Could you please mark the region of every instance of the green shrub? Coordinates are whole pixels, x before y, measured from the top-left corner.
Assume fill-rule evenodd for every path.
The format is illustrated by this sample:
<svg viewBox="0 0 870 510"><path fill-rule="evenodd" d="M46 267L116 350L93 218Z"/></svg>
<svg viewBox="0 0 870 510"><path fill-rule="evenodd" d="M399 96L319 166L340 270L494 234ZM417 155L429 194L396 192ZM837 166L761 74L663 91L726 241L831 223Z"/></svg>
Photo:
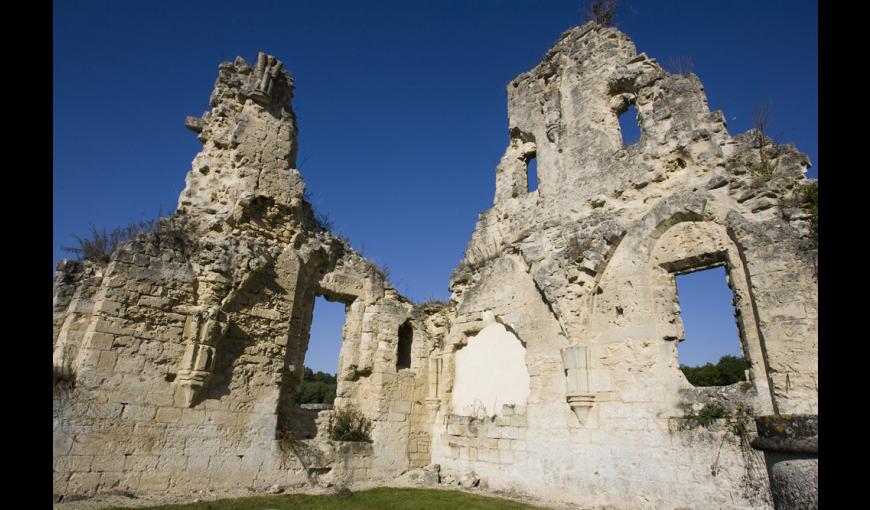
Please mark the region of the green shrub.
<svg viewBox="0 0 870 510"><path fill-rule="evenodd" d="M726 403L716 402L706 402L698 412L688 411L682 418L682 424L678 427L683 430L694 429L700 427L709 428L715 421L724 419L729 430L736 435L743 435L747 433L746 426L747 422L751 422L754 416L754 411L751 406L744 404L736 404L732 410Z"/></svg>
<svg viewBox="0 0 870 510"><path fill-rule="evenodd" d="M689 418L696 423L696 426L701 426L706 427L713 423L716 420L730 417L730 412L722 406L716 403L709 403L704 405L702 409Z"/></svg>
<svg viewBox="0 0 870 510"><path fill-rule="evenodd" d="M360 441L371 442L370 434L372 426L371 421L365 417L363 413L351 404L347 404L343 407L334 409L330 424L329 435L330 439L337 441Z"/></svg>

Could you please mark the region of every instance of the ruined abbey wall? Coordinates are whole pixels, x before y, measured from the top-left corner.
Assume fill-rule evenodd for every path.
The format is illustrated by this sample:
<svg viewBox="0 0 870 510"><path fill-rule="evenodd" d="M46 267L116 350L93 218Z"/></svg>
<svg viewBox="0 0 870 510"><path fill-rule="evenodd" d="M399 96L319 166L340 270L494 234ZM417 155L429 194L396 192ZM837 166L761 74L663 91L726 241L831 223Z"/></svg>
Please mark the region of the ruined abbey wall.
<svg viewBox="0 0 870 510"><path fill-rule="evenodd" d="M158 228L121 247L106 265L64 262L56 274L54 360L55 372L74 377L74 384L55 385L55 475L57 492L87 492L102 488L149 491L197 488L265 487L308 482L338 465L333 475L340 480L395 474L407 469L410 424L426 411L412 405L425 384L410 371L397 377L394 358L399 323L409 318L414 307L388 284L379 270L318 224L304 198L304 184L295 166L296 130L291 104L293 79L270 58L255 69L240 59L222 65L211 99L211 112L186 122L205 145L195 159L175 215ZM291 400L301 378L314 302L318 294L347 304L348 316L341 355L339 401L350 399L378 421L373 438L396 441L396 449L305 444L305 432L316 426ZM412 368L425 377L425 336L421 329Z"/></svg>
<svg viewBox="0 0 870 510"><path fill-rule="evenodd" d="M379 269L319 224L304 196L304 182L295 167L297 127L291 105L294 81L275 58L261 54L255 67L241 60L222 64L208 113L185 122L204 144L189 173L177 212L158 229L122 246L107 264L64 261L56 273L54 311L55 421L55 493L89 494L114 488L143 492L242 487L391 480L433 463L440 464L442 481L457 480L471 472L491 487L533 494L552 501L623 508L768 508L770 504L763 458L749 447L739 419L771 413L817 413L817 251L810 239L810 216L799 206L809 160L792 146L780 146L754 132L731 137L721 112L711 112L697 76L669 74L617 30L589 24L566 31L538 66L507 84L510 142L495 172L494 206L481 214L463 259L450 280L450 303L416 305L396 292ZM679 369L678 344L684 337L674 276L716 266L726 267L744 357L750 362L749 381L726 387L692 387ZM330 410L315 419L292 403L301 378L315 297L346 304L336 406L354 404L373 421L372 443L337 443L326 438ZM642 136L635 144L623 145L617 116L635 104ZM720 405L732 418L693 428L692 415L710 404ZM409 367L398 363L399 338L412 342ZM538 190L527 192L528 164L537 159Z"/></svg>

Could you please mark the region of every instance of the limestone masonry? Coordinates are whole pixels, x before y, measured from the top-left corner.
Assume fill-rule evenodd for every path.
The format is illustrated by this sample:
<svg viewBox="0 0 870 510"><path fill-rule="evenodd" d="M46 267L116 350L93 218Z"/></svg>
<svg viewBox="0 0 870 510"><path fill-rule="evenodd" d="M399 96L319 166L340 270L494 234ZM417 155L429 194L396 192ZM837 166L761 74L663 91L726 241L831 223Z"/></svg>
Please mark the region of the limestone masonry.
<svg viewBox="0 0 870 510"><path fill-rule="evenodd" d="M59 495L90 495L111 490L188 495L197 490L380 482L461 483L533 495L550 503L621 508L772 508L764 456L747 445L755 436L753 417L818 413L818 297L810 215L800 203L810 161L792 146L778 145L754 132L730 137L721 111L709 111L702 84L695 75L670 74L619 31L590 23L567 31L536 67L507 85L510 142L495 171L494 206L480 215L464 257L450 279L450 302L415 304L398 293L378 268L317 222L296 165L297 125L291 105L294 82L279 60L261 53L254 67L240 58L220 65L208 112L185 122L204 144L189 173L175 213L158 228L122 245L107 264L65 260L58 265L54 288L53 365L61 379L54 391L54 492ZM726 267L744 356L749 362L748 381L724 387L693 387L680 371L677 350L683 334L675 275L716 266ZM335 408L353 403L373 422L372 443L332 442L326 433L332 410L303 409L293 402L302 377L315 297L346 304ZM641 133L639 142L624 147L617 117L635 104ZM698 414L716 406L728 416L696 427ZM538 189L527 192L528 164L537 159ZM400 338L411 360L398 358Z"/></svg>

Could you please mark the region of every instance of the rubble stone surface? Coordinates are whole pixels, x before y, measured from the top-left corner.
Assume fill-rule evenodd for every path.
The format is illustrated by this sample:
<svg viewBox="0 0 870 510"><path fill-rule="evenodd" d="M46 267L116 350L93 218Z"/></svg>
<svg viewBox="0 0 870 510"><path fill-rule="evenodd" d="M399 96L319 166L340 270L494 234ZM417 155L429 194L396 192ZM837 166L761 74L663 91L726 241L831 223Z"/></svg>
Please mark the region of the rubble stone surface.
<svg viewBox="0 0 870 510"><path fill-rule="evenodd" d="M204 145L188 173L177 211L157 229L122 245L107 264L63 261L55 275L53 320L54 408L54 492L69 499L111 491L188 496L196 491L249 489L265 493L285 488L387 482L416 469L414 479L538 495L554 504L624 508L771 508L764 458L750 447L742 418L767 414L818 413L818 299L810 216L800 205L809 159L792 146L778 145L755 132L731 137L721 111L710 111L698 76L670 74L617 30L591 23L566 31L538 66L507 84L510 141L495 171L494 207L481 213L463 259L450 278L450 302L415 304L395 291L381 270L316 221L296 164L297 126L291 103L295 83L278 59L261 53L253 67L240 58L221 64L207 113L184 121ZM695 388L680 372L677 348L683 337L675 275L724 265L733 294L742 352L750 364L749 380L726 388ZM303 410L292 400L301 383L315 297L346 304L335 408L354 403L373 423L370 443L334 442L327 437L332 410ZM463 352L485 328L507 331L496 338L519 342L526 373L520 398L455 407L453 394L476 395L489 376L456 378ZM635 104L641 139L624 147L617 117ZM702 427L691 426L694 414L713 402L726 408L727 417ZM410 333L410 367L398 360L400 330ZM527 192L528 164L537 158L538 189Z"/></svg>

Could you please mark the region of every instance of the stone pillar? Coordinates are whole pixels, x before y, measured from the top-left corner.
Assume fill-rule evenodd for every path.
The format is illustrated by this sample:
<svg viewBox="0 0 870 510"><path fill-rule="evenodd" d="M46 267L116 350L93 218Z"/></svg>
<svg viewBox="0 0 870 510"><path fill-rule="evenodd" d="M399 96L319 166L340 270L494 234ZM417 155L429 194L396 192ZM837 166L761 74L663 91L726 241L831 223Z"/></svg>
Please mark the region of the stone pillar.
<svg viewBox="0 0 870 510"><path fill-rule="evenodd" d="M429 366L428 373L429 385L428 390L427 403L432 402L436 403L440 402L441 395L442 381L441 381L443 366L443 357L433 355L432 353L429 359Z"/></svg>
<svg viewBox="0 0 870 510"><path fill-rule="evenodd" d="M764 452L775 510L814 510L818 508L818 430L817 415L772 415L756 418L758 437L752 441L752 447Z"/></svg>
<svg viewBox="0 0 870 510"><path fill-rule="evenodd" d="M226 315L217 307L197 311L186 324L186 330L187 342L176 381L179 388L178 396L178 403L186 407L191 407L198 395L213 375L216 354L215 345L227 332L230 324Z"/></svg>
<svg viewBox="0 0 870 510"><path fill-rule="evenodd" d="M588 351L587 346L575 345L561 350L561 354L567 383L567 401L581 425L585 424L586 418L594 404L595 395L589 391Z"/></svg>
<svg viewBox="0 0 870 510"><path fill-rule="evenodd" d="M278 77L283 66L282 62L273 56L265 54L264 52L258 52L258 61L248 85L247 96L261 104L266 105L271 101L272 93L274 86L274 82Z"/></svg>

